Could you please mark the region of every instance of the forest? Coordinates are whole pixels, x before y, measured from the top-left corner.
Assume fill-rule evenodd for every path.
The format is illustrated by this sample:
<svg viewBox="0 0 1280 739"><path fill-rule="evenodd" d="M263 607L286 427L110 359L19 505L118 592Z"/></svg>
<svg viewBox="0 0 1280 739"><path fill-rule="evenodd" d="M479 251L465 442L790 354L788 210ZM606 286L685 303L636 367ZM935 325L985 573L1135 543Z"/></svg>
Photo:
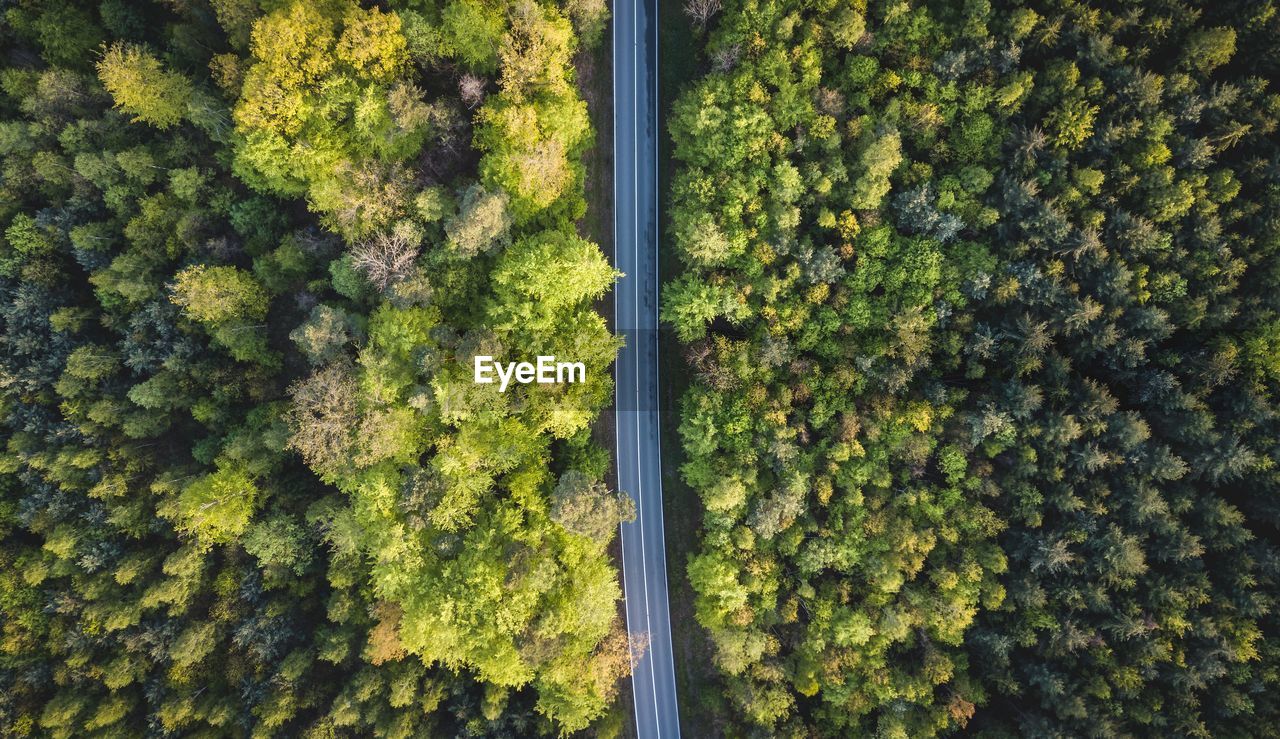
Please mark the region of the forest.
<svg viewBox="0 0 1280 739"><path fill-rule="evenodd" d="M599 45L609 18L604 0L91 0L0 1L0 721L2 737L524 736L617 731L613 700L630 668L618 573L607 549L632 502L604 485L610 453L591 439L591 424L613 395L609 367L619 344L593 306L618 276L600 249L576 230L586 207L582 158L595 139L575 77L574 57ZM587 366L586 383L497 389L471 383L471 356L517 353L572 355Z"/></svg>
<svg viewBox="0 0 1280 739"><path fill-rule="evenodd" d="M636 503L610 486L611 367L625 332L603 316L618 273L586 224L607 190L587 174L598 141L581 66L608 49L608 0L0 0L0 737L616 737L630 730L628 675L639 654L623 620L616 537ZM711 682L680 694L682 717L722 737L1272 737L1280 723L1280 4L1271 0L677 0L697 48L663 123L670 145L661 312L685 368L672 473L691 493L697 531L667 576L692 586L692 618L674 627L700 641ZM476 384L473 358L521 361L546 354L584 363L583 383Z"/></svg>
<svg viewBox="0 0 1280 739"><path fill-rule="evenodd" d="M694 0L684 5L699 42L698 68L669 113L674 162L667 228L680 273L666 286L662 303L692 377L680 404L681 475L700 501L701 534L686 569L716 672L716 690L689 697L728 736L1273 737L1280 722L1280 292L1280 13L1274 2L1157 0L1112 3L1059 0Z"/></svg>

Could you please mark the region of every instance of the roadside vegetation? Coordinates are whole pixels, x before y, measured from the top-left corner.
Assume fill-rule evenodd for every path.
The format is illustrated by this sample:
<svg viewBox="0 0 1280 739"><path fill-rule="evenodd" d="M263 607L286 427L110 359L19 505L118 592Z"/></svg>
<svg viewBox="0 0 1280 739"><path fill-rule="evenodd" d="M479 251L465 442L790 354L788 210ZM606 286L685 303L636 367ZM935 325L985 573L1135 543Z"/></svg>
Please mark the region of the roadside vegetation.
<svg viewBox="0 0 1280 739"><path fill-rule="evenodd" d="M1081 2L866 2L860 0L688 2L690 21L707 27L698 80L682 93L668 120L677 167L669 189L670 232L684 270L664 287L663 314L682 342L693 380L681 403L682 475L703 501L700 543L687 565L699 623L711 638L729 709L716 719L727 735L920 737L964 731L988 736L1256 736L1275 731L1278 669L1277 432L1280 200L1277 15L1269 3L1130 3L1122 10Z"/></svg>
<svg viewBox="0 0 1280 739"><path fill-rule="evenodd" d="M609 451L591 440L590 425L609 400L616 342L592 307L617 277L600 250L574 230L585 211L582 157L594 138L573 74L573 56L602 42L608 8L597 0L395 0L377 5L346 0L21 1L0 5L0 414L4 417L0 491L0 733L6 736L520 736L575 733L605 714L630 666L617 572L606 551L631 502L603 486ZM547 354L586 364L586 383L477 387L470 376L476 353L516 362Z"/></svg>

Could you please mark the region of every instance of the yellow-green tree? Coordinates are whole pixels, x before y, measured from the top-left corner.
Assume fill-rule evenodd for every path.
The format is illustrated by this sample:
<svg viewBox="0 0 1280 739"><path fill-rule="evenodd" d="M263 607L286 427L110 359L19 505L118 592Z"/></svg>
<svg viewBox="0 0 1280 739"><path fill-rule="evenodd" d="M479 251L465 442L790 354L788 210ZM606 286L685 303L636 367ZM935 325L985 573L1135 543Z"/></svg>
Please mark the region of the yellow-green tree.
<svg viewBox="0 0 1280 739"><path fill-rule="evenodd" d="M419 151L429 126L430 113L420 91L407 79L408 55L398 15L344 0L305 2L294 0L263 17L254 24L251 47L253 63L246 74L233 119L241 136L235 159L236 172L255 187L289 196L303 196L338 231L353 241L384 228L406 213L410 195L409 173L400 164Z"/></svg>
<svg viewBox="0 0 1280 739"><path fill-rule="evenodd" d="M191 82L181 74L167 70L155 56L138 45L117 42L106 50L97 65L99 79L112 95L118 108L134 116L134 120L144 122L163 130L180 123L186 115L193 93Z"/></svg>

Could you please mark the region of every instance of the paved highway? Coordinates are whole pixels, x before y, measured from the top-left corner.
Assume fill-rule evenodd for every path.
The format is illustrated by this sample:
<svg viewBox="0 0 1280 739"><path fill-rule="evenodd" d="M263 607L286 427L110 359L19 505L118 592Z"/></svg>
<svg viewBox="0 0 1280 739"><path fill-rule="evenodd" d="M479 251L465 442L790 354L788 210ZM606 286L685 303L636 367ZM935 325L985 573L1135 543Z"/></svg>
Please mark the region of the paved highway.
<svg viewBox="0 0 1280 739"><path fill-rule="evenodd" d="M615 289L615 327L627 340L615 364L616 456L620 489L630 494L637 503L637 520L621 527L623 570L627 626L635 647L646 645L642 658L635 665L632 678L637 735L641 739L676 739L680 736L671 639L663 519L659 434L657 313L658 309L657 50L657 0L615 0L613 8L613 42L615 230L615 266L625 274Z"/></svg>

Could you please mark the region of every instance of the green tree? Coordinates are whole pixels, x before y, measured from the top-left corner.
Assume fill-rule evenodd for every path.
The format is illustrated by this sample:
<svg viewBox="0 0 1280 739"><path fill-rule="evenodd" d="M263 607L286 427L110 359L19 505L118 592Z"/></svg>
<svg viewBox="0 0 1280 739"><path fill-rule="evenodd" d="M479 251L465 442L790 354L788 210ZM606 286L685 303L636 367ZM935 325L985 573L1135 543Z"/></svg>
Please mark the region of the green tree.
<svg viewBox="0 0 1280 739"><path fill-rule="evenodd" d="M499 48L506 26L503 16L504 7L499 3L480 0L452 0L445 5L441 14L443 32L453 54L477 72L491 73L497 70Z"/></svg>
<svg viewBox="0 0 1280 739"><path fill-rule="evenodd" d="M160 61L142 47L118 42L106 49L97 65L99 79L114 98L118 108L134 116L134 120L144 122L163 130L180 123L186 115L193 96L192 83L181 74L165 70Z"/></svg>
<svg viewBox="0 0 1280 739"><path fill-rule="evenodd" d="M464 257L470 257L505 247L509 242L509 235L513 220L509 210L510 197L504 191L488 192L480 184L470 186L462 197L459 212L445 224L445 231L448 237L448 246Z"/></svg>
<svg viewBox="0 0 1280 739"><path fill-rule="evenodd" d="M269 304L268 294L250 274L235 267L195 265L177 273L172 289L171 300L182 308L184 315L203 325L217 341L228 349L236 359L271 364L277 361L267 346L265 320Z"/></svg>
<svg viewBox="0 0 1280 739"><path fill-rule="evenodd" d="M609 263L596 245L573 234L559 231L547 231L518 241L502 253L491 277L494 287L495 302L491 310L500 325L517 327L531 320L531 327L553 329L555 320L569 309L580 306L603 295L620 275Z"/></svg>
<svg viewBox="0 0 1280 739"><path fill-rule="evenodd" d="M247 528L260 493L253 479L242 469L229 467L219 469L194 481L184 489L175 502L178 528L194 537L204 546L229 543L236 540Z"/></svg>
<svg viewBox="0 0 1280 739"><path fill-rule="evenodd" d="M610 491L603 483L593 480L578 470L568 470L560 477L552 494L550 514L552 519L568 530L603 544L612 539L620 524L635 520L635 504L628 496Z"/></svg>
<svg viewBox="0 0 1280 739"><path fill-rule="evenodd" d="M253 186L290 196L307 195L312 205L351 241L385 228L407 208L407 172L395 165L418 153L430 124L418 91L406 82L408 55L398 16L375 9L364 10L353 2L318 3L291 2L256 20L252 36L253 63L245 74L241 96L234 109L235 124L243 139L236 149L236 171Z"/></svg>
<svg viewBox="0 0 1280 739"><path fill-rule="evenodd" d="M269 301L267 294L250 274L234 267L196 265L179 272L174 282L172 298L173 302L182 307L187 316L203 324L215 326L235 321L260 321L266 317Z"/></svg>
<svg viewBox="0 0 1280 739"><path fill-rule="evenodd" d="M1237 38L1235 28L1219 27L1199 30L1189 35L1183 54L1184 64L1191 69L1205 75L1229 62L1236 52L1236 44Z"/></svg>

